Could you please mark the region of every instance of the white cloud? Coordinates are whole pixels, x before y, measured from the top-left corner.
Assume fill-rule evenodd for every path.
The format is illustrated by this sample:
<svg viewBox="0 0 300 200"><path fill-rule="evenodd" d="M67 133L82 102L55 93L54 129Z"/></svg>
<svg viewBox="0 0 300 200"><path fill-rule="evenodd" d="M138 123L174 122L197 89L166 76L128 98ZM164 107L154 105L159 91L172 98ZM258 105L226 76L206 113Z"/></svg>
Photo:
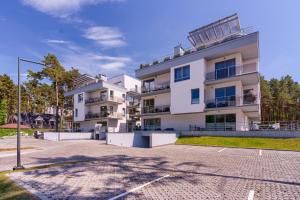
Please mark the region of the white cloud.
<svg viewBox="0 0 300 200"><path fill-rule="evenodd" d="M83 6L94 5L106 2L118 2L123 0L23 0L23 4L30 6L39 11L53 16L60 17L67 17L72 14L78 12Z"/></svg>
<svg viewBox="0 0 300 200"><path fill-rule="evenodd" d="M93 40L102 46L107 47L119 47L124 45L127 43L124 41L124 37L121 31L120 31L116 28L112 27L100 26L95 26L88 28L85 32L83 36L87 39Z"/></svg>
<svg viewBox="0 0 300 200"><path fill-rule="evenodd" d="M46 42L49 43L59 44L63 44L68 43L68 41L55 39L47 39Z"/></svg>
<svg viewBox="0 0 300 200"><path fill-rule="evenodd" d="M63 45L56 43L48 43L52 48L56 52L57 52L62 63L66 68L74 67L80 70L81 73L88 73L94 75L101 73L104 73L108 75L112 75L125 72L129 69L126 66L132 65L133 62L131 58L126 56L117 56L105 55L101 53L95 52L79 46L70 42Z"/></svg>
<svg viewBox="0 0 300 200"><path fill-rule="evenodd" d="M110 63L104 64L101 66L103 69L110 70L118 70L126 66L127 65L123 62L112 62Z"/></svg>

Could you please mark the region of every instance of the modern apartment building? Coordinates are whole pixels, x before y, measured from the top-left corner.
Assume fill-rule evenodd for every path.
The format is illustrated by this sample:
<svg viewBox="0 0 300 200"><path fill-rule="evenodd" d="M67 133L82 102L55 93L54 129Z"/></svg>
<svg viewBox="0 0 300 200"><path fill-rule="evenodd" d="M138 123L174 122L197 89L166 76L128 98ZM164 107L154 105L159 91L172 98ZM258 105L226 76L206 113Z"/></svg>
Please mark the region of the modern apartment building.
<svg viewBox="0 0 300 200"><path fill-rule="evenodd" d="M90 131L94 130L96 124L101 124L101 131L106 132L121 132L132 131L139 122L140 105L139 102L139 94L141 85L140 81L127 75L122 75L114 77L108 79L106 76L98 75L97 78L90 75L84 74L74 80L75 87L72 91L68 91L64 96L72 97L73 103L72 102L73 110L73 129L77 131Z"/></svg>
<svg viewBox="0 0 300 200"><path fill-rule="evenodd" d="M142 81L142 90L141 97L142 111L141 115L142 129L147 130L249 130L252 122L256 122L260 120L260 88L259 65L259 33L246 29L241 29L238 16L235 14L210 24L189 32L188 39L192 45L192 49L183 49L180 44L174 48L174 54L162 58L154 61L150 64L141 64L139 69L136 70L136 77Z"/></svg>

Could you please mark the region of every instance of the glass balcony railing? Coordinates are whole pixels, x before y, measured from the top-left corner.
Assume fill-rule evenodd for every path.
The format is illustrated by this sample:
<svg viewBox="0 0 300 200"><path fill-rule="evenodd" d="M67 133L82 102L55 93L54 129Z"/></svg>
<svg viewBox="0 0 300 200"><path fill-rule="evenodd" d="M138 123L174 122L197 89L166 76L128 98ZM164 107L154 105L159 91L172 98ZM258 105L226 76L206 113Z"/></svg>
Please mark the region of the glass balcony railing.
<svg viewBox="0 0 300 200"><path fill-rule="evenodd" d="M149 93L157 91L169 89L170 87L170 82L166 82L166 83L157 84L152 86L147 87L143 86L145 87L142 87L142 93Z"/></svg>
<svg viewBox="0 0 300 200"><path fill-rule="evenodd" d="M236 106L249 105L258 104L258 99L256 95L251 94L247 94L240 97L232 96L221 97L210 100L206 100L205 102L206 108L216 108L229 107Z"/></svg>
<svg viewBox="0 0 300 200"><path fill-rule="evenodd" d="M119 103L121 103L125 101L121 98L109 96L100 96L98 97L88 98L85 100L85 104L92 104L104 102L109 101Z"/></svg>
<svg viewBox="0 0 300 200"><path fill-rule="evenodd" d="M163 105L161 106L147 106L143 107L142 112L143 114L154 113L161 113L170 112L170 105Z"/></svg>
<svg viewBox="0 0 300 200"><path fill-rule="evenodd" d="M256 72L258 71L257 67L257 63L248 63L250 64L246 64L238 66L233 66L225 68L218 69L214 71L206 73L206 81L211 81L224 79L232 77L249 73Z"/></svg>

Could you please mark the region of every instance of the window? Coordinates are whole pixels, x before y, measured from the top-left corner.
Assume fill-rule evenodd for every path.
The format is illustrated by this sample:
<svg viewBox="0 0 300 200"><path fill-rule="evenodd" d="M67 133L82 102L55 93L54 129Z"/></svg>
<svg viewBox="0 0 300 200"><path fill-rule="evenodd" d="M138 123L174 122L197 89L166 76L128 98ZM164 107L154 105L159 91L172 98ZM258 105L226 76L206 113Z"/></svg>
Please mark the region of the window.
<svg viewBox="0 0 300 200"><path fill-rule="evenodd" d="M75 117L78 117L78 109L76 107L75 112Z"/></svg>
<svg viewBox="0 0 300 200"><path fill-rule="evenodd" d="M113 98L114 96L114 91L112 90L110 90L110 97Z"/></svg>
<svg viewBox="0 0 300 200"><path fill-rule="evenodd" d="M113 106L110 106L109 109L110 114L113 114Z"/></svg>
<svg viewBox="0 0 300 200"><path fill-rule="evenodd" d="M206 129L211 130L235 130L236 128L236 115L234 114L226 114L224 115L207 115L206 118Z"/></svg>
<svg viewBox="0 0 300 200"><path fill-rule="evenodd" d="M220 62L215 63L215 78L217 79L221 79L231 77L236 75L236 60L234 59L229 59L231 60L227 60Z"/></svg>
<svg viewBox="0 0 300 200"><path fill-rule="evenodd" d="M154 104L154 99L145 99L143 102L143 113L153 113L154 111L154 106L155 102Z"/></svg>
<svg viewBox="0 0 300 200"><path fill-rule="evenodd" d="M199 104L199 96L200 96L199 92L199 88L195 89L192 89L191 92L191 104Z"/></svg>
<svg viewBox="0 0 300 200"><path fill-rule="evenodd" d="M190 66L188 65L189 66L180 67L175 69L174 72L174 77L175 75L174 80L176 82L190 79Z"/></svg>
<svg viewBox="0 0 300 200"><path fill-rule="evenodd" d="M83 92L82 94L78 94L78 103L81 103L83 100Z"/></svg>
<svg viewBox="0 0 300 200"><path fill-rule="evenodd" d="M160 130L161 128L161 122L160 118L155 118L151 119L144 119L144 129L147 130Z"/></svg>
<svg viewBox="0 0 300 200"><path fill-rule="evenodd" d="M152 91L155 89L154 80L155 79L151 79L143 81L143 92L147 92Z"/></svg>
<svg viewBox="0 0 300 200"><path fill-rule="evenodd" d="M235 86L229 86L231 87L217 88L215 90L215 101L216 107L220 107L235 106L236 101L235 92Z"/></svg>

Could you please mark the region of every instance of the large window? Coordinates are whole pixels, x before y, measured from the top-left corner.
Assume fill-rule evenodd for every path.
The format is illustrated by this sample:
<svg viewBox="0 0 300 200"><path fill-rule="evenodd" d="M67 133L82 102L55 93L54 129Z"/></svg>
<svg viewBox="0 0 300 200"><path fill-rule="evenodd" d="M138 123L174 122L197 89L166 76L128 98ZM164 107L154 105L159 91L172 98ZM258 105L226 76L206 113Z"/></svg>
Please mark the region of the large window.
<svg viewBox="0 0 300 200"><path fill-rule="evenodd" d="M153 113L155 109L154 108L154 103L155 105L154 100L155 99L145 99L143 102L143 113Z"/></svg>
<svg viewBox="0 0 300 200"><path fill-rule="evenodd" d="M78 95L78 103L81 103L83 100L83 93L79 94Z"/></svg>
<svg viewBox="0 0 300 200"><path fill-rule="evenodd" d="M151 79L143 81L143 92L149 92L154 90L155 88L154 79Z"/></svg>
<svg viewBox="0 0 300 200"><path fill-rule="evenodd" d="M236 115L234 114L227 114L223 115L207 115L206 118L206 129L211 130L236 130Z"/></svg>
<svg viewBox="0 0 300 200"><path fill-rule="evenodd" d="M147 130L161 130L161 122L160 118L154 118L152 119L144 119L144 129Z"/></svg>
<svg viewBox="0 0 300 200"><path fill-rule="evenodd" d="M189 66L180 67L175 69L174 72L174 81L176 82L190 79L190 66L188 65Z"/></svg>
<svg viewBox="0 0 300 200"><path fill-rule="evenodd" d="M215 78L217 79L221 79L231 77L236 75L236 60L234 59L229 59L231 60L227 60L220 62L215 63Z"/></svg>
<svg viewBox="0 0 300 200"><path fill-rule="evenodd" d="M191 104L199 104L199 100L200 94L199 95L200 91L199 93L199 88L195 89L192 89L191 92Z"/></svg>
<svg viewBox="0 0 300 200"><path fill-rule="evenodd" d="M215 103L216 107L220 107L235 106L236 102L235 91L235 86L229 86L231 87L217 88L215 90Z"/></svg>

